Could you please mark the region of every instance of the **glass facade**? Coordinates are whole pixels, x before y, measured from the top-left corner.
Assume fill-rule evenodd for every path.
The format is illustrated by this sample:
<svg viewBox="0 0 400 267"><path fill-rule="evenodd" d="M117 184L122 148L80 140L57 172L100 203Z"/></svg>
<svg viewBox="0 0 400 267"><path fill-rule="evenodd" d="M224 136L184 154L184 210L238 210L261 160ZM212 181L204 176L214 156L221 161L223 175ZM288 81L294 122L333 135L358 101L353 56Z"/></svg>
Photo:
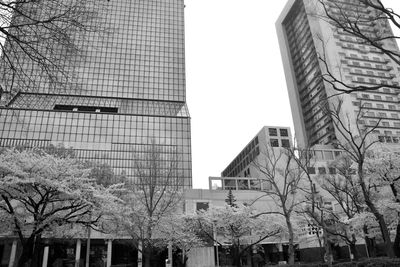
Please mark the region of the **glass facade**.
<svg viewBox="0 0 400 267"><path fill-rule="evenodd" d="M140 155L148 152L152 144L159 146L165 157L160 157L165 161L177 154L179 162L178 168L185 187L191 187L191 159L190 116L186 105L185 86L184 21L184 0L131 0L101 1L104 8L93 23L104 26L104 33L86 32L84 38L79 39L79 45L85 49L82 57L72 57L64 64L73 64L73 79L67 84L56 86L49 86L49 82L39 75L29 87L23 86L14 90L9 100L0 110L0 145L4 147L16 146L41 147L62 144L66 147L72 147L80 159L110 164L117 174L124 173L134 181L134 160L140 159ZM8 76L3 73L4 84L8 85ZM13 81L14 86L18 86L18 81Z"/></svg>

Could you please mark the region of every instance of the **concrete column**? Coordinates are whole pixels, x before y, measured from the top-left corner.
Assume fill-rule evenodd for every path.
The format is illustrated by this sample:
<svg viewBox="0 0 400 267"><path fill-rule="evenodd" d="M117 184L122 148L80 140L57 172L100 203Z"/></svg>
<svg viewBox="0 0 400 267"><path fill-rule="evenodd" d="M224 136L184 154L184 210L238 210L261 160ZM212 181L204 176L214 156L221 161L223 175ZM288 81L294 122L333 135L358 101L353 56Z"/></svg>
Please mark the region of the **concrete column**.
<svg viewBox="0 0 400 267"><path fill-rule="evenodd" d="M10 256L8 267L14 267L15 260L17 247L17 240L14 240L12 244L12 246Z"/></svg>
<svg viewBox="0 0 400 267"><path fill-rule="evenodd" d="M137 267L142 267L142 250L141 252L142 248L142 243L143 242L139 241L138 248L138 263Z"/></svg>
<svg viewBox="0 0 400 267"><path fill-rule="evenodd" d="M43 259L42 263L42 267L47 267L48 261L49 250L49 246L47 244L44 248Z"/></svg>
<svg viewBox="0 0 400 267"><path fill-rule="evenodd" d="M216 266L219 267L219 256L218 247L217 236L216 221L213 221L213 232L214 246L214 250L216 262Z"/></svg>
<svg viewBox="0 0 400 267"><path fill-rule="evenodd" d="M75 267L79 267L80 266L81 250L81 241L82 240L78 239L76 244L75 259Z"/></svg>
<svg viewBox="0 0 400 267"><path fill-rule="evenodd" d="M106 267L110 267L111 266L112 254L112 240L108 240L107 243L107 263Z"/></svg>
<svg viewBox="0 0 400 267"><path fill-rule="evenodd" d="M283 246L280 242L278 245L277 243L279 254L279 261L284 261L283 248Z"/></svg>
<svg viewBox="0 0 400 267"><path fill-rule="evenodd" d="M89 265L90 259L90 248L91 244L90 246L91 240L91 229L88 225L87 230L87 238L86 251L86 255L85 259L86 257L85 267L90 267L90 263Z"/></svg>
<svg viewBox="0 0 400 267"><path fill-rule="evenodd" d="M168 245L168 257L169 261L171 264L172 267L173 258L172 253L172 242L169 242Z"/></svg>

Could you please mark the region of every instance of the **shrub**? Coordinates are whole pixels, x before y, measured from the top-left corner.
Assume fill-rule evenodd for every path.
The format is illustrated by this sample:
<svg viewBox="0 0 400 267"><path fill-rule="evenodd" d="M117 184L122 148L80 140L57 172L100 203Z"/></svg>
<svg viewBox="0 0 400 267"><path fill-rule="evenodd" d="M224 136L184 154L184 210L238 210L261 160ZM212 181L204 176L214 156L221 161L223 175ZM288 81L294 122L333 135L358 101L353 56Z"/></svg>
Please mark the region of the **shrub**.
<svg viewBox="0 0 400 267"><path fill-rule="evenodd" d="M382 257L384 258L376 258L362 259L356 262L348 262L334 263L333 266L336 267L399 267L400 265L400 259L398 258L390 259L392 258L386 258ZM298 263L300 264L288 265L280 265L278 266L289 267L328 267L328 263Z"/></svg>
<svg viewBox="0 0 400 267"><path fill-rule="evenodd" d="M280 266L289 267L329 267L327 263L301 263L303 264L299 263L301 264L287 265L282 265Z"/></svg>
<svg viewBox="0 0 400 267"><path fill-rule="evenodd" d="M350 262L334 264L335 267L396 267L400 266L400 259L382 258L372 258L368 259L364 259L357 262Z"/></svg>

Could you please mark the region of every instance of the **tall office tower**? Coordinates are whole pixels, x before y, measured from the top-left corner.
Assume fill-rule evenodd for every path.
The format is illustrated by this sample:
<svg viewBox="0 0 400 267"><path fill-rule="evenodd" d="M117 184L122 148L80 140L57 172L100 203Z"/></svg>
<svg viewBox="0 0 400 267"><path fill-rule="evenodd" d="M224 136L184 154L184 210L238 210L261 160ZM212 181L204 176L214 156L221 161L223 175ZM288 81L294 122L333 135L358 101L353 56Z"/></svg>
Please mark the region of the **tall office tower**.
<svg viewBox="0 0 400 267"><path fill-rule="evenodd" d="M0 110L0 146L5 147L23 146L32 147L43 147L62 144L67 148L71 147L79 159L97 162L110 165L117 174L125 173L127 177L134 181L135 161L144 160L146 153L156 150L161 153L159 166L168 166L167 161L178 159L178 172L185 187L191 187L191 151L190 118L186 104L185 83L184 16L184 0L121 0L113 1L102 0L95 1L96 5L102 5L100 11L91 23L106 28L101 33L91 32L76 32L79 39L78 45L83 49L82 56L67 58L65 64L70 64L73 78L68 84L59 82L50 86L49 81L43 78L40 72L29 86L21 80L12 81L16 88L10 90L11 98ZM8 87L11 83L7 71L2 69L2 84ZM22 61L24 68L35 71L35 67ZM54 53L60 53L60 58L66 51L47 48ZM11 60L24 60L16 54Z"/></svg>
<svg viewBox="0 0 400 267"><path fill-rule="evenodd" d="M324 18L325 14L324 10L318 0L289 0L276 23L277 30L295 128L295 135L299 146L312 146L316 144L328 144L335 140L340 138L330 116L324 112L321 103L327 99L331 106L338 97L331 97L337 93L330 84L323 80L321 75L327 74L326 69L332 72L334 76L345 83L353 86L398 85L400 80L399 67L394 61L374 47L347 33L341 29L336 28ZM366 108L364 118L359 121L367 126L376 125L381 118L381 122L375 132L381 142L398 143L400 135L399 90L384 87L378 90L359 92L341 95L343 101L341 113L341 117L348 117L351 123L355 124L356 118L360 105ZM379 15L373 9L364 7L359 0L340 1L336 0L324 0L328 11L334 16L340 16L341 12L348 14L356 14L361 18L359 23L361 31L372 36L379 34L391 34L391 27L386 19L373 20ZM395 40L391 39L382 40L384 48L399 53L399 49ZM324 64L318 57L325 59L328 69Z"/></svg>

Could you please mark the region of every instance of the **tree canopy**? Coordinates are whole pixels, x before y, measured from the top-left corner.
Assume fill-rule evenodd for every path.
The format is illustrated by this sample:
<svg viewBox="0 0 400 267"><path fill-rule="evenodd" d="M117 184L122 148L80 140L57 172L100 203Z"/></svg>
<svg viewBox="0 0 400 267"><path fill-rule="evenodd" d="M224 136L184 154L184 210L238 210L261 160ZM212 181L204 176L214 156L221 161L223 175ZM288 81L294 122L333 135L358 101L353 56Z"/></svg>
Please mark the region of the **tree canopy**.
<svg viewBox="0 0 400 267"><path fill-rule="evenodd" d="M97 185L93 179L88 178L89 169L84 168L82 164L74 159L66 158L58 158L43 152L31 151L4 150L0 155L0 217L7 227L2 229L17 234L23 246L23 250L19 265L31 260L31 266L35 266L37 253L35 245L43 235L50 231L62 237L65 229L69 231L78 225L94 227L100 222L102 215L119 200L111 194L111 190Z"/></svg>

